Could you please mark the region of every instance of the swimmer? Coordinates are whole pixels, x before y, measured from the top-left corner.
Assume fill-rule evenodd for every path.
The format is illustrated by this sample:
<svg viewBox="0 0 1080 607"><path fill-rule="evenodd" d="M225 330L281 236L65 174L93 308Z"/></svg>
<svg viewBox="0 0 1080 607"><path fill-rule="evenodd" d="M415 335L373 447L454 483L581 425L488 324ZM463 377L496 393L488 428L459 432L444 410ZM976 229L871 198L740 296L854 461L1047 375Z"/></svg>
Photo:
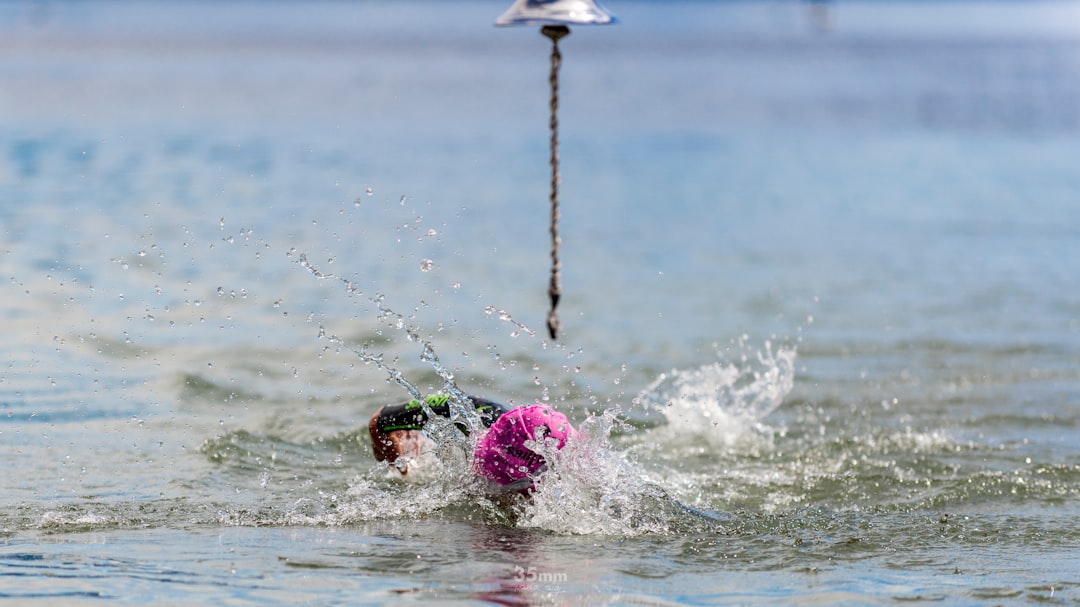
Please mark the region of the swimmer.
<svg viewBox="0 0 1080 607"><path fill-rule="evenodd" d="M477 474L507 489L527 489L532 486L531 477L546 465L544 457L529 448L525 442L553 439L557 448L562 449L568 439L575 435L575 431L565 416L546 405L537 404L510 409L496 402L470 395L469 399L479 415L481 422L488 431L478 440L474 451L473 468ZM424 405L435 414L449 418L449 397L445 395L432 395L425 398L423 403L416 399L404 404L382 406L371 418L369 425L375 459L394 465L403 475L408 474L408 463L435 446L422 430L429 419ZM462 424L457 424L460 431L468 433Z"/></svg>

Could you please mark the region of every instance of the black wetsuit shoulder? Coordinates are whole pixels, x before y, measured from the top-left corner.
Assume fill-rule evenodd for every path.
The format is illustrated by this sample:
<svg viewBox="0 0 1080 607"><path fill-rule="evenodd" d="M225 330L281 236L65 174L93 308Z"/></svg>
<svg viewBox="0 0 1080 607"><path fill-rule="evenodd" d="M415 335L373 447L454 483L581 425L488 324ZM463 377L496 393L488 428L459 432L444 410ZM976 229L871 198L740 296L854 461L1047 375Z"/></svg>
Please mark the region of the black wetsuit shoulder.
<svg viewBox="0 0 1080 607"><path fill-rule="evenodd" d="M440 416L449 418L450 414L449 398L444 395L433 395L425 398L423 402L414 399L406 403L385 406L381 411L377 420L377 429L384 433L401 430L421 430L428 420L427 409ZM481 421L485 427L490 427L508 408L502 404L483 398L475 396L468 396L480 417Z"/></svg>

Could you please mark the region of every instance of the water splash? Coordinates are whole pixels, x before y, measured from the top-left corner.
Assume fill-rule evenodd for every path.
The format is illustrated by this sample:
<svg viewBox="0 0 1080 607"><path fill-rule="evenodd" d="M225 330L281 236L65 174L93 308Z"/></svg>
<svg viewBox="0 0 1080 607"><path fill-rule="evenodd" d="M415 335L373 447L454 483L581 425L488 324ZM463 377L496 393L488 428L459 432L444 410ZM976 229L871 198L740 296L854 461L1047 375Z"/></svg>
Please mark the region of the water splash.
<svg viewBox="0 0 1080 607"><path fill-rule="evenodd" d="M406 390L412 398L421 402L428 416L433 422L429 433L447 433L445 429L461 423L473 433L483 428L479 415L472 406L467 394L457 386L453 373L442 364L431 342L420 335L419 329L411 325L404 316L388 307L381 295L370 296L364 293L355 282L347 278L324 272L311 263L305 253L298 253L298 264L319 280L338 280L348 295L364 299L376 306L380 319L386 320L392 327L403 332L409 342L419 342L422 347L420 359L429 364L444 382L441 392L449 395L450 417L445 423L431 411L423 400L424 394L397 369L385 363L382 355L370 352L366 345L358 346L351 345L335 335L326 333L325 328L320 324L318 337L349 351L363 361L387 372L391 380ZM291 250L287 255L292 256L296 250Z"/></svg>
<svg viewBox="0 0 1080 607"><path fill-rule="evenodd" d="M720 361L689 370L675 369L660 376L635 398L633 404L661 417L666 423L651 429L633 430L614 409L588 418L580 424L578 436L560 451L540 446L550 465L536 481L537 490L531 499L518 504L518 525L569 534L633 535L669 533L705 525L713 529L727 525L722 515L689 507L668 494L670 490L681 496L684 482L698 463L709 469L721 450L748 451L768 443L771 433L762 421L779 406L794 387L795 348L765 343L762 349L751 353L744 339L738 342L739 363ZM629 444L626 450L615 449L609 441L615 431ZM661 461L636 461L636 455L655 455ZM676 464L656 471L651 465L670 460ZM690 451L701 459L685 457Z"/></svg>
<svg viewBox="0 0 1080 607"><path fill-rule="evenodd" d="M742 352L741 364L719 361L689 370L674 369L661 375L634 399L635 405L663 416L666 424L652 430L653 438L665 443L693 444L702 442L714 449L732 449L769 434L762 421L781 404L794 385L795 348L765 342L763 349L753 353L753 361L746 351L745 339L736 344Z"/></svg>
<svg viewBox="0 0 1080 607"><path fill-rule="evenodd" d="M451 419L445 420L430 412L425 434L432 439L432 451L410 465L410 474L405 478L383 464L352 480L344 497L330 508L321 502L301 499L288 509L287 519L296 523L346 523L388 518L442 516L472 520L478 517L504 524L565 534L633 535L667 533L704 520L715 526L717 518L681 504L664 490L664 480L652 481L648 472L633 459L633 450L620 450L610 444L613 433L631 430L614 408L578 421L578 435L561 450L546 444L533 445L549 464L533 478L535 489L527 495L494 487L473 475L471 461L474 443L485 431L466 394L457 387L453 374L442 365L432 343L402 316L388 307L381 295L368 296L349 279L322 272L301 252L297 262L318 280L338 280L348 295L375 304L380 320L403 333L408 341L421 344L421 357L444 381L443 391L451 396ZM667 421L666 426L645 432L646 442L661 437L663 443L692 436L723 447L733 445L739 436L753 434L761 420L780 404L793 385L794 349L766 347L756 354L756 365L714 364L687 371L674 370L661 376L635 399L635 405L658 411ZM388 373L391 380L422 402L420 390L367 344L351 344L319 327L319 337ZM506 311L490 306L484 312L512 323L531 336L535 332L512 320ZM467 437L458 432L454 422L463 423L470 429Z"/></svg>
<svg viewBox="0 0 1080 607"><path fill-rule="evenodd" d="M524 324L516 320L505 310L492 305L487 305L484 310L485 314L489 316L497 315L498 320L510 323L517 327L518 330L513 331L511 334L512 337L517 337L521 331L531 337L536 336L536 331Z"/></svg>
<svg viewBox="0 0 1080 607"><path fill-rule="evenodd" d="M626 536L669 532L688 513L657 486L647 482L643 471L623 452L613 449L609 441L612 430L622 424L615 411L608 411L602 414L589 417L579 425L578 432L561 451L549 445L537 445L536 450L542 453L549 464L535 480L536 491L527 499L516 504L517 524L522 527L543 529L563 534L613 535Z"/></svg>

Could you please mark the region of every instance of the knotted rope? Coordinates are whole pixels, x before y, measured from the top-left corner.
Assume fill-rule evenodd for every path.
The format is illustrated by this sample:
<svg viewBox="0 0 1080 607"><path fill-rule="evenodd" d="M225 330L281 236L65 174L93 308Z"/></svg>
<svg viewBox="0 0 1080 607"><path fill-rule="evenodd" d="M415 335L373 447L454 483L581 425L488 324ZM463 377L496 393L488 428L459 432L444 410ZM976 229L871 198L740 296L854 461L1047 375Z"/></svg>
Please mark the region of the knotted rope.
<svg viewBox="0 0 1080 607"><path fill-rule="evenodd" d="M558 74L562 59L558 46L558 40L570 34L569 27L548 25L541 28L541 33L552 40L551 66L549 79L551 91L550 102L550 163L551 167L550 190L551 216L550 214L551 256L552 266L548 292L551 304L547 320L548 331L552 339L556 339L561 326L556 310L561 296L561 265L559 254L561 239L558 234L559 207L558 202L559 171L558 142Z"/></svg>

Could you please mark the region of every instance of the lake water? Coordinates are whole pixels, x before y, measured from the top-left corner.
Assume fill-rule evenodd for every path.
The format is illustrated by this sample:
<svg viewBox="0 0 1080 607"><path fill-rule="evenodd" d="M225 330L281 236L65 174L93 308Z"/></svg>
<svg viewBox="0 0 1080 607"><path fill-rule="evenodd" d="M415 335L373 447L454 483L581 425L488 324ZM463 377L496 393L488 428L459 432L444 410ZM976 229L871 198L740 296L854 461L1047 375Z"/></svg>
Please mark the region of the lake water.
<svg viewBox="0 0 1080 607"><path fill-rule="evenodd" d="M546 336L548 258L548 41L533 29L491 26L511 2L8 2L0 5L0 363L0 597L26 604L319 605L356 604L828 604L1080 602L1080 4L1072 2L834 2L819 16L797 2L609 2L620 25L577 29L561 43L562 336ZM548 401L571 417L582 436L556 458L531 499L493 495L469 476L465 440L438 433L440 455L406 483L373 460L365 424L375 408L409 399L408 386L422 393L453 388L514 404Z"/></svg>

